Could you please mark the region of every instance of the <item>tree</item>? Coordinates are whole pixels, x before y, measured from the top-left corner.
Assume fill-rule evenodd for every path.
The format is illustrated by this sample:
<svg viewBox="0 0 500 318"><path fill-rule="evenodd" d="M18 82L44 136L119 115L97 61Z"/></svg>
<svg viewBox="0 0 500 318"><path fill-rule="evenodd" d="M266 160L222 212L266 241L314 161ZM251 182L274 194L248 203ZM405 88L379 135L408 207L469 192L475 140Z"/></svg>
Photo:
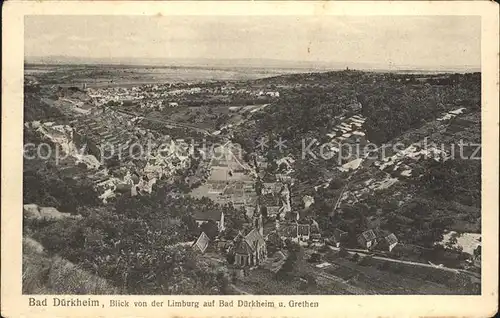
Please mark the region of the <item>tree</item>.
<svg viewBox="0 0 500 318"><path fill-rule="evenodd" d="M342 186L345 184L339 179L332 179L329 184L329 188L335 190L342 188Z"/></svg>
<svg viewBox="0 0 500 318"><path fill-rule="evenodd" d="M226 295L230 294L229 281L229 279L225 272L220 271L216 273L216 278L218 285L218 290L220 290L220 294L222 295Z"/></svg>
<svg viewBox="0 0 500 318"><path fill-rule="evenodd" d="M25 160L23 175L23 202L28 203L34 203L43 206L54 207L62 211L76 213L80 206L95 206L100 205L96 193L90 180L86 178L76 181L71 178L65 178L56 166L46 163L42 166L43 163L41 159ZM76 176L80 173L86 173L84 168L80 171L77 171ZM52 162L51 158L48 162Z"/></svg>
<svg viewBox="0 0 500 318"><path fill-rule="evenodd" d="M116 286L122 288L132 294L214 294L223 293L222 289L224 285L214 268L197 259L197 255L190 247L172 246L181 236L182 227L174 224L159 226L147 219L133 218L103 210L93 210L84 220L65 219L54 223L36 233L33 237L49 248L49 253L58 254L74 263L81 265L83 269L109 280Z"/></svg>
<svg viewBox="0 0 500 318"><path fill-rule="evenodd" d="M288 256L280 269L276 274L277 279L292 279L295 275L297 271L301 252L301 248L299 244L294 242L291 241L285 242L288 252Z"/></svg>
<svg viewBox="0 0 500 318"><path fill-rule="evenodd" d="M474 249L473 253L473 257L476 259L480 259L481 257L481 245L479 245Z"/></svg>
<svg viewBox="0 0 500 318"><path fill-rule="evenodd" d="M224 236L227 239L233 239L237 235L239 231L243 229L243 225L247 222L247 218L244 209L237 210L231 205L228 204L221 207L224 214L225 225Z"/></svg>
<svg viewBox="0 0 500 318"><path fill-rule="evenodd" d="M383 261L378 267L380 270L384 270L385 271L389 269L390 268L390 264L389 261Z"/></svg>
<svg viewBox="0 0 500 318"><path fill-rule="evenodd" d="M262 215L263 219L267 219L268 217L268 211L266 206L262 206L260 211Z"/></svg>
<svg viewBox="0 0 500 318"><path fill-rule="evenodd" d="M373 259L373 257L371 256L366 256L360 259L359 260L358 264L362 266L366 266L370 265ZM357 255L359 254L354 254Z"/></svg>
<svg viewBox="0 0 500 318"><path fill-rule="evenodd" d="M211 240L215 239L219 233L218 227L214 220L209 220L208 222L204 222L204 223L200 225L200 230L204 232Z"/></svg>
<svg viewBox="0 0 500 318"><path fill-rule="evenodd" d="M227 253L226 255L226 259L229 265L230 263L230 265L234 264L235 260L235 254L233 253Z"/></svg>
<svg viewBox="0 0 500 318"><path fill-rule="evenodd" d="M346 257L350 255L348 251L345 248L341 247L338 253L338 256L341 257L345 258Z"/></svg>

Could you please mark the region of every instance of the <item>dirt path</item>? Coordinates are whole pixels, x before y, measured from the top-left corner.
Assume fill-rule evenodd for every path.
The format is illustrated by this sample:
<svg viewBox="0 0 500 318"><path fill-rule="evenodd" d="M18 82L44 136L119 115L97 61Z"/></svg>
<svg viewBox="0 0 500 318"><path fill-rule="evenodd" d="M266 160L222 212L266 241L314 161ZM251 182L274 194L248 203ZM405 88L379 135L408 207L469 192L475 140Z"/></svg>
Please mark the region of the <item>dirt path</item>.
<svg viewBox="0 0 500 318"><path fill-rule="evenodd" d="M230 284L231 288L232 288L237 292L243 295L253 295L239 288L233 284Z"/></svg>
<svg viewBox="0 0 500 318"><path fill-rule="evenodd" d="M404 264L418 266L422 267L433 268L445 271L456 273L460 273L460 272L475 276L477 276L477 273L471 272L466 270L444 267L439 267L428 264L417 262L407 261L377 256L371 256L375 259L387 261L391 262ZM365 256L369 255L368 253L362 252L358 250L352 251L347 250L349 251L347 252L352 255L356 253ZM336 251L340 251L340 248L329 246L330 249Z"/></svg>
<svg viewBox="0 0 500 318"><path fill-rule="evenodd" d="M323 270L314 270L315 275L334 283L339 287L344 290L349 294L356 295L362 295L371 294L366 290L359 288L349 284L348 282L341 278L330 274L326 272Z"/></svg>

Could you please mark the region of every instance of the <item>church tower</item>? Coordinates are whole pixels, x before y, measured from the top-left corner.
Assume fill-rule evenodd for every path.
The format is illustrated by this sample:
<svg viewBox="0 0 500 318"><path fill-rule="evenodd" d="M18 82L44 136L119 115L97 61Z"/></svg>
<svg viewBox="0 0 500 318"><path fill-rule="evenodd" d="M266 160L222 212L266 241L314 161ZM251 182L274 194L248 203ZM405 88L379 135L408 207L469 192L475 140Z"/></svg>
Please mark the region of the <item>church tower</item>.
<svg viewBox="0 0 500 318"><path fill-rule="evenodd" d="M260 210L260 206L257 206L257 208L253 216L253 227L258 230L261 235L263 235L263 225L262 214Z"/></svg>

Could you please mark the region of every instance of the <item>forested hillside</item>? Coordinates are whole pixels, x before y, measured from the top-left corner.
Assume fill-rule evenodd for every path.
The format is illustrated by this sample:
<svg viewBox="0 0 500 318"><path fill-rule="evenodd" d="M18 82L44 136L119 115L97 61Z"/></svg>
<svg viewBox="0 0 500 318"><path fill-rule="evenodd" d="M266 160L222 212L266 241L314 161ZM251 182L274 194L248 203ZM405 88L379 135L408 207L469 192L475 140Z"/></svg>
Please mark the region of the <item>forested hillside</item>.
<svg viewBox="0 0 500 318"><path fill-rule="evenodd" d="M66 219L50 221L24 219L24 233L43 245L50 256L57 255L77 265L88 273L104 278L123 293L131 294L224 294L227 282L225 276L212 265L199 260L197 254L189 246L201 232L192 217L195 211L221 209L227 217L232 229L241 229L243 213L229 206L219 206L207 199L197 199L169 196L164 189L159 189L154 195L137 198L122 196L114 204L100 207L86 207L79 210L84 219ZM211 228L204 228L205 232L210 233Z"/></svg>
<svg viewBox="0 0 500 318"><path fill-rule="evenodd" d="M315 200L308 213L319 223L327 237L337 227L349 232L353 247L357 246L356 235L369 228L381 227L395 233L401 242L429 247L442 240L444 231L480 232L481 184L481 169L480 150L476 152L481 140L481 77L479 73L465 74L416 75L372 73L353 71L289 75L260 80L281 89L281 99L235 131L235 141L240 143L247 149L261 155L269 160L265 178L280 170L272 163L291 155L295 160L290 173L296 181L292 189L292 205L301 210L303 195L311 195ZM366 140L363 145L370 144L379 158L361 161L360 167L342 168L343 164L367 154L357 154L346 160L336 156L324 159L316 151L317 159L304 152L304 146L315 138L319 145L331 142L334 128L356 114L366 119L359 130ZM268 148L262 151L258 142L262 137L270 139ZM286 141L286 146L279 150L272 143L280 138ZM400 150L389 149L382 156L381 148L394 146L399 144ZM448 159L442 160L430 153L440 153ZM462 158L458 147L460 143L464 144ZM343 141L344 145L356 146L350 141Z"/></svg>

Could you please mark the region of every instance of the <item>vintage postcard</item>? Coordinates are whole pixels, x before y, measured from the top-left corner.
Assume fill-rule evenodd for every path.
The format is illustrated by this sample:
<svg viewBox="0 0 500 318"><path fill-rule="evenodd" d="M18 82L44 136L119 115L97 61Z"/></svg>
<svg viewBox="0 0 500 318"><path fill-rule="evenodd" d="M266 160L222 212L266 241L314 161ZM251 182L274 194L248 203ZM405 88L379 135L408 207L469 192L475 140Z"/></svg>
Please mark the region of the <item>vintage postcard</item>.
<svg viewBox="0 0 500 318"><path fill-rule="evenodd" d="M499 32L498 5L493 2L298 2L234 1L215 2L55 1L17 1L4 3L2 15L2 317L318 317L443 316L482 317L495 315L498 303L498 196Z"/></svg>

